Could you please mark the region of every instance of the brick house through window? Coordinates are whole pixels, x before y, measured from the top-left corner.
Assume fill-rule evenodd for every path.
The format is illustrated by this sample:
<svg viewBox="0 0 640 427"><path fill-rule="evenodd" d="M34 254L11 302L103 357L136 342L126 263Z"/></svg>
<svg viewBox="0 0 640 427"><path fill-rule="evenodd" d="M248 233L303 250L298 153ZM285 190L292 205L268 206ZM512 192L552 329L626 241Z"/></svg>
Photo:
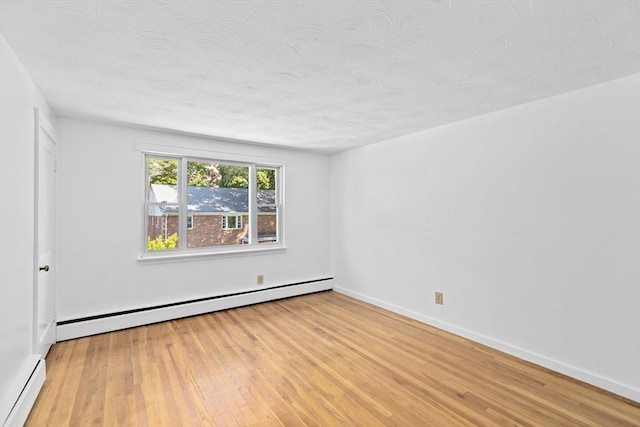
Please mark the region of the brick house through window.
<svg viewBox="0 0 640 427"><path fill-rule="evenodd" d="M248 242L248 227L249 223L248 204L248 188L225 188L188 186L188 214L191 218L190 223L191 227L187 231L187 247L192 248L242 244ZM168 204L150 209L148 220L148 236L152 239L159 237L165 239L175 233L179 234L178 209L174 206L178 201L178 193L177 186L173 185L151 184L149 197L155 201ZM277 223L274 211L263 207L258 214L258 243L277 241ZM258 190L258 198L259 204L275 204L275 190Z"/></svg>

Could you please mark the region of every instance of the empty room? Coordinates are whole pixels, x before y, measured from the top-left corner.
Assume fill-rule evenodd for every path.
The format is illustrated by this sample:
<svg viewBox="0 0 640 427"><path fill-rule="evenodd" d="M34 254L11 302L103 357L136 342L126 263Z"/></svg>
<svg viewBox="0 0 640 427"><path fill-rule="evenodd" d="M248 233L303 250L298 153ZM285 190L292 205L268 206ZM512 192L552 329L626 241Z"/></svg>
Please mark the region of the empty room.
<svg viewBox="0 0 640 427"><path fill-rule="evenodd" d="M636 0L0 0L0 426L640 426L640 2Z"/></svg>

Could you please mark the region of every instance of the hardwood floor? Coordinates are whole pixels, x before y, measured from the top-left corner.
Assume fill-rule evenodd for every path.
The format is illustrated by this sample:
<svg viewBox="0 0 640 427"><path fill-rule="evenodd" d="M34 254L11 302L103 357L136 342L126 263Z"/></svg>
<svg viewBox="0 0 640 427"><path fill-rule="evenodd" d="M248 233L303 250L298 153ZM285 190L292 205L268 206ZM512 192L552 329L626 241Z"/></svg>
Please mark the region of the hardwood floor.
<svg viewBox="0 0 640 427"><path fill-rule="evenodd" d="M455 426L459 425L612 426L640 426L640 405L497 351L337 293L330 291L64 342L55 345L47 358L47 380L26 424L30 426L214 426Z"/></svg>

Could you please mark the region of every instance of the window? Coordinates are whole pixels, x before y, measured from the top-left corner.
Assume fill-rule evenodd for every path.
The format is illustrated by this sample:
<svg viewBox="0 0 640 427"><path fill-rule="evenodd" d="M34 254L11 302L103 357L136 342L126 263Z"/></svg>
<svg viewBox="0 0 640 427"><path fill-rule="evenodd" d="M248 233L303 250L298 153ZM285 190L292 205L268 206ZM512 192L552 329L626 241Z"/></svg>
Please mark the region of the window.
<svg viewBox="0 0 640 427"><path fill-rule="evenodd" d="M278 230L276 218L278 217L279 204L276 195L276 187L277 169L273 168L258 168L256 174L259 188L257 196L258 226L258 234L257 239L258 243L270 243L277 242Z"/></svg>
<svg viewBox="0 0 640 427"><path fill-rule="evenodd" d="M143 257L240 251L272 247L283 247L282 228L282 196L281 192L282 166L178 156L147 154L145 156L145 178L146 182Z"/></svg>
<svg viewBox="0 0 640 427"><path fill-rule="evenodd" d="M242 223L242 216L222 216L222 229L241 229L243 228Z"/></svg>

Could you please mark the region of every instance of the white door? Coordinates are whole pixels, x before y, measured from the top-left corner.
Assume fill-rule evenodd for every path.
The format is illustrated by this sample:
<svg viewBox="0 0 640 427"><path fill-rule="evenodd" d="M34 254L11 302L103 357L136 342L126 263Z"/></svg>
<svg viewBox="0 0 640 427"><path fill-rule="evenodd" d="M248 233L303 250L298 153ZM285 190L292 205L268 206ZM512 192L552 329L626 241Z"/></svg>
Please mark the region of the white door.
<svg viewBox="0 0 640 427"><path fill-rule="evenodd" d="M36 185L36 207L35 242L37 266L34 295L35 331L35 352L44 358L52 345L56 340L55 303L55 226L56 162L56 147L57 135L55 130L47 119L36 109Z"/></svg>

